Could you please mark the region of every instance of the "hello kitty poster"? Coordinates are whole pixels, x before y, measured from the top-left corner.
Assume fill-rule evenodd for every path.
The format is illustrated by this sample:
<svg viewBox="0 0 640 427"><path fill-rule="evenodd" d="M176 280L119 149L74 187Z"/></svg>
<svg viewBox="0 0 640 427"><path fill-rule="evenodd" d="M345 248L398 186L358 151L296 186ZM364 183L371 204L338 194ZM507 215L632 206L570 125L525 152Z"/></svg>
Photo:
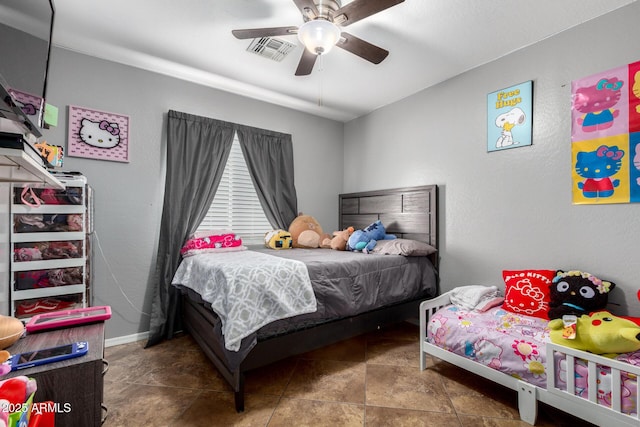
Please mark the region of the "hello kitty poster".
<svg viewBox="0 0 640 427"><path fill-rule="evenodd" d="M574 204L602 204L640 202L640 61L572 81L572 127L572 191Z"/></svg>
<svg viewBox="0 0 640 427"><path fill-rule="evenodd" d="M123 162L129 162L129 131L130 121L128 116L77 106L69 106L69 131L67 152L68 156Z"/></svg>

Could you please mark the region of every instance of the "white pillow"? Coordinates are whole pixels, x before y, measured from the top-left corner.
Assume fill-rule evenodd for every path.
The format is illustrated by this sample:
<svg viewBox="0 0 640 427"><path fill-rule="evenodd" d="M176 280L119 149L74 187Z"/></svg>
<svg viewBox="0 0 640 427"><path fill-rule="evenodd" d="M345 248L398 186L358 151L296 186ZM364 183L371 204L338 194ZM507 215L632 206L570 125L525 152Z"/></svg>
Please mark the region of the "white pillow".
<svg viewBox="0 0 640 427"><path fill-rule="evenodd" d="M389 255L416 256L427 256L434 253L438 250L427 243L409 239L393 239L391 240L381 240L377 241L376 245L371 252L374 253Z"/></svg>

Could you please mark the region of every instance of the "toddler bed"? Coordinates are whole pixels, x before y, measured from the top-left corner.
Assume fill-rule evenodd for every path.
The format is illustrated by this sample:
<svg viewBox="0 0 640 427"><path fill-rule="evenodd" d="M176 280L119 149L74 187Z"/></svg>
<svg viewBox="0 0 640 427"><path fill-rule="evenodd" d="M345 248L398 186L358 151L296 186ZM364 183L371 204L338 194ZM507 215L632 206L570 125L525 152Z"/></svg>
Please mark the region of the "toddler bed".
<svg viewBox="0 0 640 427"><path fill-rule="evenodd" d="M420 370L426 369L426 356L431 355L517 391L520 416L523 421L534 425L537 417L537 401L542 402L598 425L620 425L639 426L638 409L640 405L640 394L638 376L640 372L640 352L622 354L612 359L558 345L549 341L548 321L535 317L512 313L505 310L499 305L482 312L467 310L451 303L452 290L436 298L423 302L420 307Z"/></svg>
<svg viewBox="0 0 640 427"><path fill-rule="evenodd" d="M183 259L173 282L184 294L182 310L183 325L234 390L236 411L244 410L244 378L247 371L397 322L416 317L420 303L438 294L437 253L437 186L424 186L344 194L339 195L339 228L351 226L358 230L378 220L382 221L388 232L407 242L422 242L435 250L427 256L367 254L320 249L297 249L275 250L266 248L211 255L218 260L213 261L204 254ZM292 277L306 275L295 266L304 264L309 279L300 292L288 296L285 311L292 310L281 319L254 316L254 307L245 307L238 316L253 324L252 328L235 335L225 320L234 313L219 312L220 299L225 301L236 296L220 296L219 291L208 289L205 276L220 274L211 272L207 264L237 265L247 279L238 281L236 287L255 295L247 290L258 276L253 269L245 270L247 262L253 266L271 260L283 264L284 268L274 270L275 275L289 269L289 273L283 273L283 288L290 289L296 281ZM277 307L269 312L281 310L282 296L262 295L259 299L274 299ZM311 289L315 300L309 301L307 289ZM239 296L246 302L254 298Z"/></svg>

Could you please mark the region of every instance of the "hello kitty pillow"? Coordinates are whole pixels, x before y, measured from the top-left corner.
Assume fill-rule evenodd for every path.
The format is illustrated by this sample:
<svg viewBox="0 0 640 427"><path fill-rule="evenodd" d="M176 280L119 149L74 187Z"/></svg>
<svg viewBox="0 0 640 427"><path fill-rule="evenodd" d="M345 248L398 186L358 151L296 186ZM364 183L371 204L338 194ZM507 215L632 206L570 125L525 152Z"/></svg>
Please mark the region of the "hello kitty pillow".
<svg viewBox="0 0 640 427"><path fill-rule="evenodd" d="M506 310L514 313L537 317L542 319L549 320L548 314L550 298L550 286L555 275L555 270L506 270L502 272L505 285L505 296L502 308Z"/></svg>

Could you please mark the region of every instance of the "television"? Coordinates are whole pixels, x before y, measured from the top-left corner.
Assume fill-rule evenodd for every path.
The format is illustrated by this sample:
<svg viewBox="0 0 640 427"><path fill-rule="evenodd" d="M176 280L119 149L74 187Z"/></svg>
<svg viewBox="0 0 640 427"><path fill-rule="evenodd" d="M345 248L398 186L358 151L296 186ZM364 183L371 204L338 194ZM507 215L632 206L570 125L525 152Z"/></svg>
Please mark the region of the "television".
<svg viewBox="0 0 640 427"><path fill-rule="evenodd" d="M25 134L32 134L37 138L41 136L40 128L46 127L44 121L44 110L47 93L47 83L55 13L54 0L1 0L0 5L0 98L0 117L13 123Z"/></svg>

